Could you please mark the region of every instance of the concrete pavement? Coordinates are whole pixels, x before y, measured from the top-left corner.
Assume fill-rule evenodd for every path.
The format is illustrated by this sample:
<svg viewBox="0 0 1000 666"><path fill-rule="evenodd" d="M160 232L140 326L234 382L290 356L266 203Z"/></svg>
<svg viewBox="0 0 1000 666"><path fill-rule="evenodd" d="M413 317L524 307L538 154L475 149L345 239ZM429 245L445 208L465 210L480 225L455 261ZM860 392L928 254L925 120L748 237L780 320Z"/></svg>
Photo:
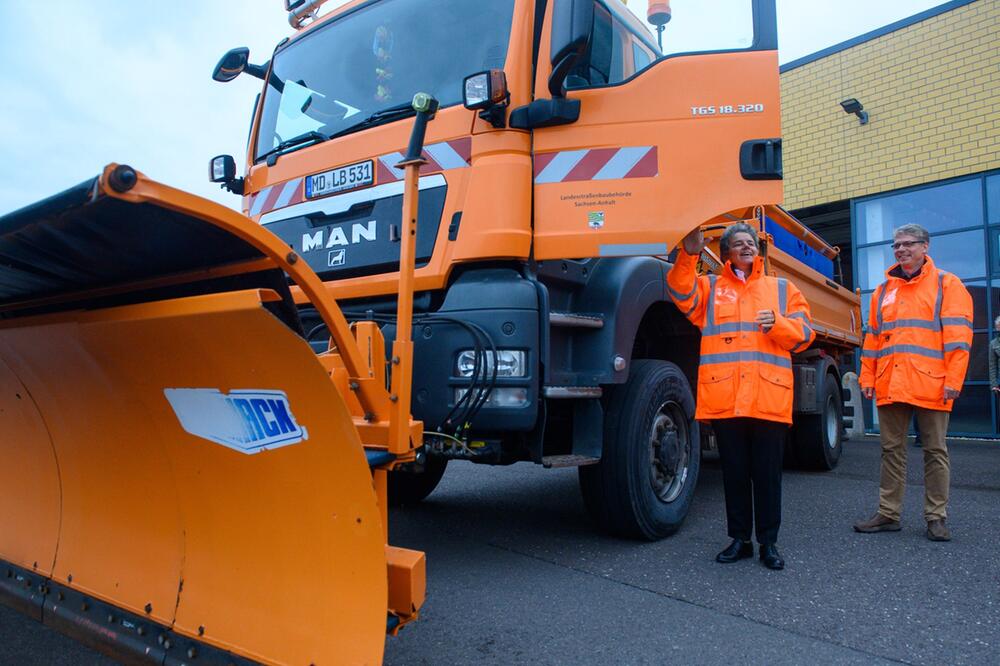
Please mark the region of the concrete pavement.
<svg viewBox="0 0 1000 666"><path fill-rule="evenodd" d="M658 543L627 542L594 533L579 497L575 470L547 470L524 463L500 469L452 463L437 491L422 505L393 513L391 543L427 551L429 596L421 620L386 641L387 664L629 664L745 662L867 664L871 663L980 664L1000 661L1000 555L993 532L1000 521L1000 444L968 441L952 442L951 543L933 543L924 538L920 450L912 447L902 532L865 535L852 532L851 523L872 513L876 504L879 448L876 440L848 442L840 467L832 473L785 472L784 519L779 545L788 565L783 572L768 571L755 558L730 565L715 564L714 555L726 543L721 476L717 461L706 461L691 514L679 534ZM0 609L0 663L107 663L103 658L6 609Z"/></svg>

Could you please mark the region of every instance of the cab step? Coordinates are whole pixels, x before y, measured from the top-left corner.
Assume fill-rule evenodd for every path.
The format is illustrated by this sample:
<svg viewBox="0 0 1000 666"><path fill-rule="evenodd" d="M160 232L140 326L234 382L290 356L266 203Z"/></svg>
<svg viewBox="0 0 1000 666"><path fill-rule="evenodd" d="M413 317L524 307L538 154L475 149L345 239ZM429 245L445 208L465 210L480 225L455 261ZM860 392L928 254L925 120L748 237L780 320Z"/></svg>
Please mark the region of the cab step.
<svg viewBox="0 0 1000 666"><path fill-rule="evenodd" d="M543 397L551 399L592 399L601 398L603 394L603 389L599 386L544 386L542 390Z"/></svg>
<svg viewBox="0 0 1000 666"><path fill-rule="evenodd" d="M600 462L600 458L582 455L572 454L563 455L547 456L542 458L542 465L546 468L553 468L576 467L595 464Z"/></svg>
<svg viewBox="0 0 1000 666"><path fill-rule="evenodd" d="M551 325L556 326L582 328L601 329L604 324L604 319L600 316L571 313L557 312L549 312L549 320Z"/></svg>

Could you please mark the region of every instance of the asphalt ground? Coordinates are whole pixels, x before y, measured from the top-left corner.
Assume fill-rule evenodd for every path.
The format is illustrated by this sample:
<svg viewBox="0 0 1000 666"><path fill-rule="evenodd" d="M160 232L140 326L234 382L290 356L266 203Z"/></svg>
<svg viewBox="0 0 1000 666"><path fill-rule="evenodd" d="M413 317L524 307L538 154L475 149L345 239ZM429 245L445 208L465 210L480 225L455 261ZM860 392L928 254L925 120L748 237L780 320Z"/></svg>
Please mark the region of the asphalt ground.
<svg viewBox="0 0 1000 666"><path fill-rule="evenodd" d="M923 536L921 450L910 447L909 480L901 533L854 534L850 524L871 514L876 506L879 450L876 440L848 442L839 469L825 474L787 471L784 478L784 516L779 545L787 563L784 572L767 571L756 559L720 566L712 558L726 544L721 474L717 461L706 460L691 513L678 534L655 544L624 541L594 533L579 496L575 469L547 470L526 463L498 469L454 462L436 492L420 506L394 512L390 518L392 544L425 550L428 560L428 597L419 620L386 643L386 664L598 664L833 663L1000 664L1000 443L952 441L951 543L932 543ZM106 664L112 662L5 608L0 608L0 664Z"/></svg>

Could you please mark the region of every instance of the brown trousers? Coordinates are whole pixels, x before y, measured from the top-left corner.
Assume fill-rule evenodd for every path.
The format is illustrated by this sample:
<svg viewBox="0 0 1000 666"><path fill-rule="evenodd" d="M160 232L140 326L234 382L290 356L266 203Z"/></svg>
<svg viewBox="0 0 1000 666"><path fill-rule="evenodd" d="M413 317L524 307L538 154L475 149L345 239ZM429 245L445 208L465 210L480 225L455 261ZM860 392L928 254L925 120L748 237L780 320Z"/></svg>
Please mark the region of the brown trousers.
<svg viewBox="0 0 1000 666"><path fill-rule="evenodd" d="M945 439L950 416L949 412L932 410L901 403L895 403L878 407L881 447L881 469L878 513L894 521L900 520L906 480L907 434L912 415L916 413L924 459L925 500L924 505L924 516L927 521L946 518L950 478L950 463Z"/></svg>

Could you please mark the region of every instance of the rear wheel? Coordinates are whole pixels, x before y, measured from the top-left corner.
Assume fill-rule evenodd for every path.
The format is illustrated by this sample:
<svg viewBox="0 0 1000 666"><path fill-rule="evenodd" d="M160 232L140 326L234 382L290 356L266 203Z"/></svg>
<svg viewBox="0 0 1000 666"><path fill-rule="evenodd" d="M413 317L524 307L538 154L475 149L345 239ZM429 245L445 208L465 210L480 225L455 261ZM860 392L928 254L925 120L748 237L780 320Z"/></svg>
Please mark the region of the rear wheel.
<svg viewBox="0 0 1000 666"><path fill-rule="evenodd" d="M793 450L790 457L797 466L811 470L824 471L833 470L837 465L843 449L843 400L842 391L834 375L826 373L821 388L820 412L815 415L799 415L796 419L792 441Z"/></svg>
<svg viewBox="0 0 1000 666"><path fill-rule="evenodd" d="M404 506L418 503L431 494L441 480L447 464L447 459L434 456L427 456L423 471L417 472L401 470L388 472L387 485L388 502L390 506Z"/></svg>
<svg viewBox="0 0 1000 666"><path fill-rule="evenodd" d="M700 438L698 425L694 418L694 398L686 378L675 364L657 360L638 360L633 363L628 382L610 389L605 420L602 458L600 463L579 468L579 478L584 501L590 515L602 528L617 535L650 540L660 539L673 533L680 527L690 507L700 468Z"/></svg>

